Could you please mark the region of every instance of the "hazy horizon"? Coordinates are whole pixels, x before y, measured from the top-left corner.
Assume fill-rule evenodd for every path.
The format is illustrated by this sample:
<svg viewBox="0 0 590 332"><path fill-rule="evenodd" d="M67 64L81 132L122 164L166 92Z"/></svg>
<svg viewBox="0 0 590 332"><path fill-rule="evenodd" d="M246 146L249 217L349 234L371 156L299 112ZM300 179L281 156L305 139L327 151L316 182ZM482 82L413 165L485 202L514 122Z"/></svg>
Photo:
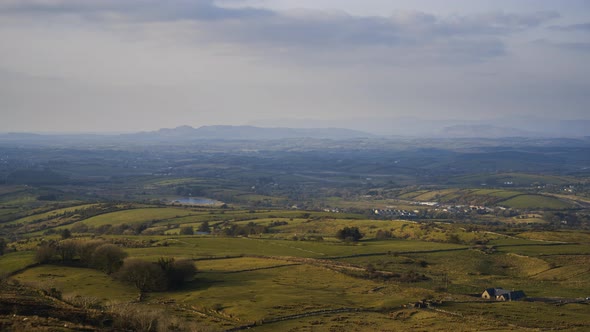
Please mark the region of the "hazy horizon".
<svg viewBox="0 0 590 332"><path fill-rule="evenodd" d="M455 0L447 1L323 0L210 0L178 1L53 0L0 0L0 38L4 51L0 61L0 132L83 133L126 133L181 126L228 125L250 125L266 127L339 127L393 135L404 129L418 134L455 125L486 125L536 133L544 128L567 133L567 126L575 123L561 123L562 128L549 128L560 120L590 121L590 68L587 64L590 53L590 3L583 0L550 1L546 0Z"/></svg>

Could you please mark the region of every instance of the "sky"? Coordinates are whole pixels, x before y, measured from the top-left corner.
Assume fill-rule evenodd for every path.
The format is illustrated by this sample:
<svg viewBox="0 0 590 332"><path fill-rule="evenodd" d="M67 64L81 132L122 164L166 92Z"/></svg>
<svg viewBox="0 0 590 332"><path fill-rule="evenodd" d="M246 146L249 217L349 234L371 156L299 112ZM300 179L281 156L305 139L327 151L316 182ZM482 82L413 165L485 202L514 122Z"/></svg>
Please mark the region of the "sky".
<svg viewBox="0 0 590 332"><path fill-rule="evenodd" d="M385 132L401 121L465 121L502 123L511 120L590 120L590 0L573 0L216 0L0 0L0 132L130 132L189 125L195 127L220 124L296 127L344 127Z"/></svg>

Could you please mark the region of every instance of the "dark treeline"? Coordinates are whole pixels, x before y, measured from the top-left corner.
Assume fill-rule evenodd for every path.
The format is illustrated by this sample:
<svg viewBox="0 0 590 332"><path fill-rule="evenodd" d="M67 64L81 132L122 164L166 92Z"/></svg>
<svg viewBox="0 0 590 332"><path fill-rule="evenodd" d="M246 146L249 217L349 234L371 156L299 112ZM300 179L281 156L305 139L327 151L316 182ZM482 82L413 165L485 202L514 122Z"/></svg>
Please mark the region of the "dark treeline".
<svg viewBox="0 0 590 332"><path fill-rule="evenodd" d="M44 242L39 245L34 259L41 264L60 264L97 269L119 280L133 284L142 292L157 291L163 291L180 287L186 282L192 280L197 270L192 260L161 257L156 263L133 258L126 259L127 253L120 247L114 244L95 239L88 240L74 239L64 239L66 240Z"/></svg>

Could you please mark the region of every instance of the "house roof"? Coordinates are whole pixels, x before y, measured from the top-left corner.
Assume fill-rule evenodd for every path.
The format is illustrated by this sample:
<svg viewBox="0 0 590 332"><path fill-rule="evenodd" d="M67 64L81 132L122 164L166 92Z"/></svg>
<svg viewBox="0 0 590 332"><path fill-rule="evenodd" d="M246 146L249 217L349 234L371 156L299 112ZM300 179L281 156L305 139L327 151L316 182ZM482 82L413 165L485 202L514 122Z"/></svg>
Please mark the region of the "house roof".
<svg viewBox="0 0 590 332"><path fill-rule="evenodd" d="M498 287L496 288L488 288L483 292L487 292L490 296L496 296L505 293L500 293L503 292L508 292L503 289Z"/></svg>
<svg viewBox="0 0 590 332"><path fill-rule="evenodd" d="M500 296L512 293L512 292L500 288L495 290L495 294L496 296Z"/></svg>
<svg viewBox="0 0 590 332"><path fill-rule="evenodd" d="M517 299L526 297L526 294L522 290L510 292L511 299Z"/></svg>
<svg viewBox="0 0 590 332"><path fill-rule="evenodd" d="M484 290L484 294L486 291L490 297L503 297L506 299L514 300L526 297L526 295L523 290L513 291L505 290L505 289L498 287L494 288L488 288Z"/></svg>
<svg viewBox="0 0 590 332"><path fill-rule="evenodd" d="M525 293L521 290L517 291L506 292L502 294L498 294L497 296L499 297L503 297L504 299L511 300L517 300L526 297Z"/></svg>

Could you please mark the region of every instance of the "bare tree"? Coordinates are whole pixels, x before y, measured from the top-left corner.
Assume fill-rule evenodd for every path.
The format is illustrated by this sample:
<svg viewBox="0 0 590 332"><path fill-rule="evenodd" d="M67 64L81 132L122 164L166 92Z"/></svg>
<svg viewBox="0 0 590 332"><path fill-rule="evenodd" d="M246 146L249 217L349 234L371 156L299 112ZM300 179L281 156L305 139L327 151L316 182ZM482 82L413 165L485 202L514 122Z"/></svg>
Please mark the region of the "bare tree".
<svg viewBox="0 0 590 332"><path fill-rule="evenodd" d="M78 242L75 240L71 239L67 239L59 242L56 247L57 253L63 263L73 261L74 258L77 252Z"/></svg>
<svg viewBox="0 0 590 332"><path fill-rule="evenodd" d="M163 269L158 264L144 261L139 259L130 258L125 260L123 265L116 275L120 280L134 284L141 292L156 291L161 291L166 289L167 285L166 275Z"/></svg>
<svg viewBox="0 0 590 332"><path fill-rule="evenodd" d="M174 258L165 258L163 257L158 260L158 264L165 273L167 281L167 288L177 288L187 281L192 280L197 271L197 270L193 261L188 259L175 260Z"/></svg>
<svg viewBox="0 0 590 332"><path fill-rule="evenodd" d="M194 235L194 232L193 227L189 226L184 226L186 227L181 227L180 231L180 235Z"/></svg>
<svg viewBox="0 0 590 332"><path fill-rule="evenodd" d="M0 255L1 257L4 253L5 249L7 246L7 242L4 238L0 238Z"/></svg>
<svg viewBox="0 0 590 332"><path fill-rule="evenodd" d="M89 240L87 241L83 241L78 244L78 256L80 257L80 261L87 266L92 266L92 257L94 253L97 248L106 243L101 240Z"/></svg>
<svg viewBox="0 0 590 332"><path fill-rule="evenodd" d="M92 255L91 266L104 272L110 274L117 271L123 264L123 259L128 255L121 248L113 244L102 244L95 249Z"/></svg>
<svg viewBox="0 0 590 332"><path fill-rule="evenodd" d="M56 254L56 250L55 247L48 244L44 244L39 247L38 248L35 254L35 262L43 264L51 262Z"/></svg>

